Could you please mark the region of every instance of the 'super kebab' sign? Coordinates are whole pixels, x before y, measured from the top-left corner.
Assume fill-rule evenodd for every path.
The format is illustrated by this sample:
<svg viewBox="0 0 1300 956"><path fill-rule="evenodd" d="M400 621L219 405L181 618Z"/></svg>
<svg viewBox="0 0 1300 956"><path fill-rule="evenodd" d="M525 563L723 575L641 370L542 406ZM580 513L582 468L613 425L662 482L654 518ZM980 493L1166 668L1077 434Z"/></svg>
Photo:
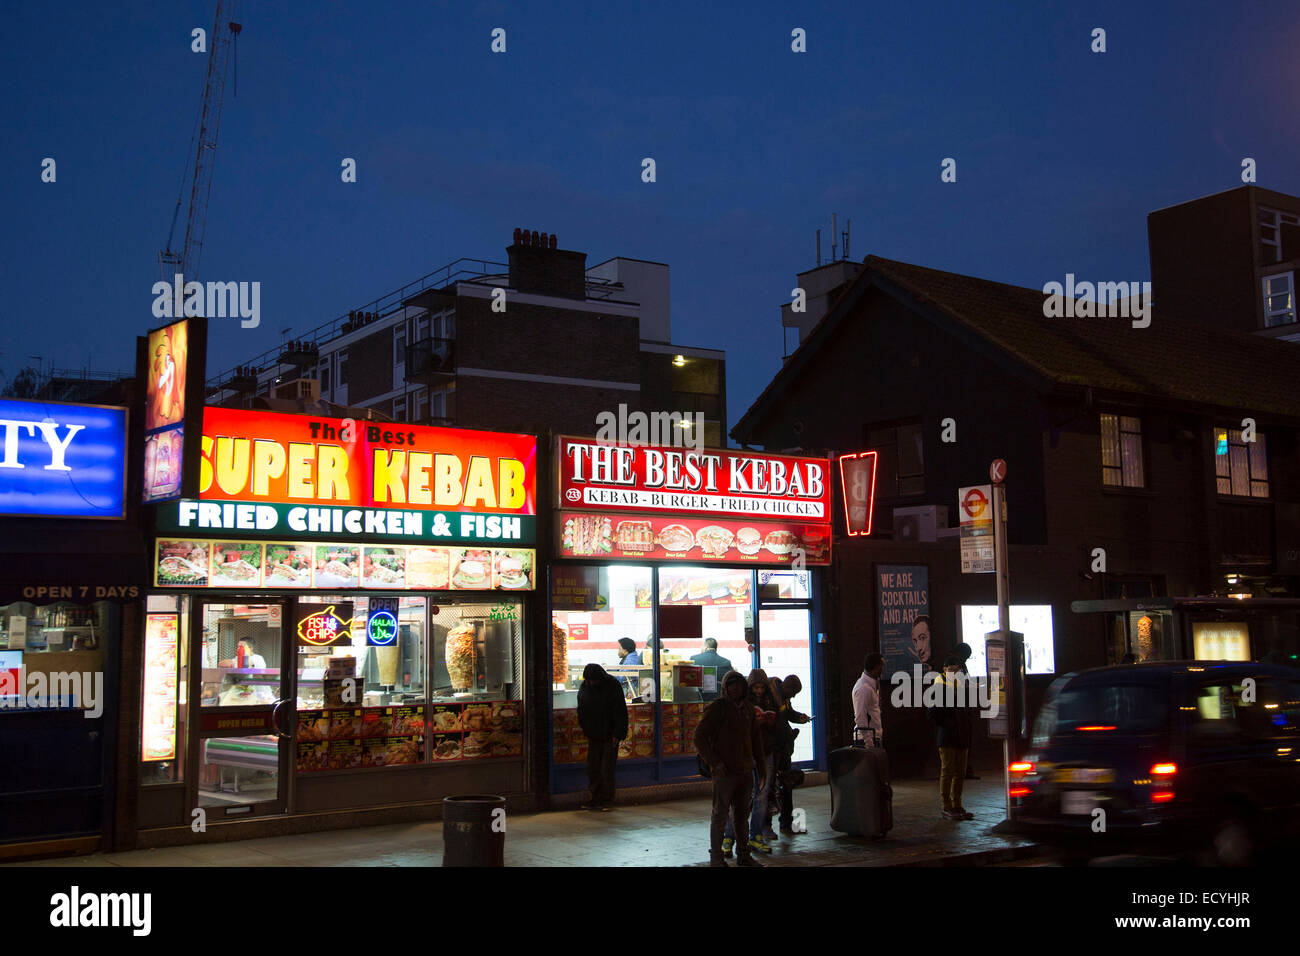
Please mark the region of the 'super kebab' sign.
<svg viewBox="0 0 1300 956"><path fill-rule="evenodd" d="M160 516L160 525L176 531L212 530L456 541L490 540L532 544L535 537L536 438L526 435L206 407L203 416L198 503L182 501Z"/></svg>
<svg viewBox="0 0 1300 956"><path fill-rule="evenodd" d="M561 437L558 443L560 507L606 510L718 514L758 519L830 522L831 498L828 460L739 451L624 445Z"/></svg>

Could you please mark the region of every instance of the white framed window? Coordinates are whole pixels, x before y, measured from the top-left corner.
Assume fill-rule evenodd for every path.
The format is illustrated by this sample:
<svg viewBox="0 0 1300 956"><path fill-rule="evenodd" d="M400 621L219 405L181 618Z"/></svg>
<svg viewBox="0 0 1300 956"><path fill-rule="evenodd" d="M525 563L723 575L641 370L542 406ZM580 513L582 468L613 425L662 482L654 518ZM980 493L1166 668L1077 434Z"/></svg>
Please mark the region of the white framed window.
<svg viewBox="0 0 1300 956"><path fill-rule="evenodd" d="M414 341L418 343L422 341L428 337L429 333L430 320L427 311L418 316L415 321L415 330Z"/></svg>
<svg viewBox="0 0 1300 956"><path fill-rule="evenodd" d="M326 356L321 359L318 366L318 376L320 383L320 390L322 397L330 392L331 384L331 367L332 357Z"/></svg>
<svg viewBox="0 0 1300 956"><path fill-rule="evenodd" d="M405 361L406 331L406 322L398 322L394 329L394 357L393 361L395 367L403 366Z"/></svg>
<svg viewBox="0 0 1300 956"><path fill-rule="evenodd" d="M393 417L395 421L406 421L407 400L405 396L400 396L393 399Z"/></svg>
<svg viewBox="0 0 1300 956"><path fill-rule="evenodd" d="M430 417L434 419L446 418L446 392L440 390L430 395Z"/></svg>
<svg viewBox="0 0 1300 956"><path fill-rule="evenodd" d="M347 385L347 363L348 357L347 350L340 350L337 354L337 361L338 365L337 374L337 385L341 388Z"/></svg>
<svg viewBox="0 0 1300 956"><path fill-rule="evenodd" d="M1124 416L1102 413L1100 417L1102 469L1104 485L1115 487L1144 488L1144 471L1141 420L1135 416Z"/></svg>
<svg viewBox="0 0 1300 956"><path fill-rule="evenodd" d="M1295 300L1295 284L1294 273L1286 272L1262 278L1263 290L1264 327L1271 327L1295 323L1297 319Z"/></svg>
<svg viewBox="0 0 1300 956"><path fill-rule="evenodd" d="M412 417L412 421L424 421L426 414L427 398L428 394L426 389L422 388L416 391L414 395L414 409Z"/></svg>
<svg viewBox="0 0 1300 956"><path fill-rule="evenodd" d="M1215 459L1218 494L1244 497L1269 498L1269 483L1266 440L1262 433L1256 432L1253 441L1247 442L1241 429L1215 428Z"/></svg>
<svg viewBox="0 0 1300 956"><path fill-rule="evenodd" d="M1261 260L1266 264L1282 261L1283 253L1281 242L1281 226L1286 225L1300 225L1300 216L1261 207L1259 214L1261 253Z"/></svg>

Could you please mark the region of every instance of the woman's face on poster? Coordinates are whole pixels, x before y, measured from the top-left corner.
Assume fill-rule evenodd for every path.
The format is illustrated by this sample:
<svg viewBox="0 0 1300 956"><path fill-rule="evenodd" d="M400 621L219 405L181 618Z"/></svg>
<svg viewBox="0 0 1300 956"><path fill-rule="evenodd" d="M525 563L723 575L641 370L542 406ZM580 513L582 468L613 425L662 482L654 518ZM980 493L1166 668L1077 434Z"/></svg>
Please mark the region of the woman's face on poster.
<svg viewBox="0 0 1300 956"><path fill-rule="evenodd" d="M920 621L913 625L911 636L918 659L924 663L928 663L931 655L931 642L928 622Z"/></svg>

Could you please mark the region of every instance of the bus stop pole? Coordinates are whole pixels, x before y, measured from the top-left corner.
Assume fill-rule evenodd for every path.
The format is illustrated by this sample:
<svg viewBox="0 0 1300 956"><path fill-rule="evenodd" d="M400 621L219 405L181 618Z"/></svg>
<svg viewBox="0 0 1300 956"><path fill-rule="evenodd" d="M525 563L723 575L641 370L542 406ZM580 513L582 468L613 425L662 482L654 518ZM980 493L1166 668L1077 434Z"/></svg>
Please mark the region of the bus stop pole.
<svg viewBox="0 0 1300 956"><path fill-rule="evenodd" d="M1007 734L1003 740L1004 757L1003 761L1004 791L1007 820L1011 817L1010 781L1011 737L1015 732L1017 716L1014 712L1015 690L1012 685L1015 679L1011 661L1009 606L1009 574L1007 549L1005 488L1001 481L995 481L992 486L995 547L995 570L997 594L999 629L1006 643L1004 675L1008 684L1005 695L1007 710Z"/></svg>

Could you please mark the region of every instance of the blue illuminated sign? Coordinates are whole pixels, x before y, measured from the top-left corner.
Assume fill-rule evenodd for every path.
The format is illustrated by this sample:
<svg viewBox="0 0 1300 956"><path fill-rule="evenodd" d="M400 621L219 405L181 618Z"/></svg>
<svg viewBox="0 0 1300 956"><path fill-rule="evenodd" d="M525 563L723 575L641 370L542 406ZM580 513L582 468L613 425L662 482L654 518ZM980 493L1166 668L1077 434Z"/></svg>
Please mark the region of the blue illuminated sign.
<svg viewBox="0 0 1300 956"><path fill-rule="evenodd" d="M127 409L18 399L0 399L0 514L22 516L121 518L125 516Z"/></svg>
<svg viewBox="0 0 1300 956"><path fill-rule="evenodd" d="M367 616L366 633L367 644L371 646L388 646L393 644L398 636L399 628L397 614L398 605L396 599L371 598L369 602L369 612Z"/></svg>

